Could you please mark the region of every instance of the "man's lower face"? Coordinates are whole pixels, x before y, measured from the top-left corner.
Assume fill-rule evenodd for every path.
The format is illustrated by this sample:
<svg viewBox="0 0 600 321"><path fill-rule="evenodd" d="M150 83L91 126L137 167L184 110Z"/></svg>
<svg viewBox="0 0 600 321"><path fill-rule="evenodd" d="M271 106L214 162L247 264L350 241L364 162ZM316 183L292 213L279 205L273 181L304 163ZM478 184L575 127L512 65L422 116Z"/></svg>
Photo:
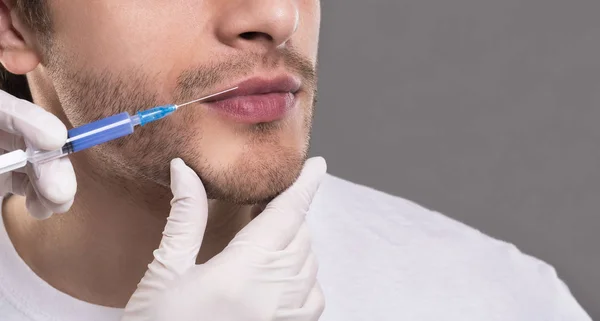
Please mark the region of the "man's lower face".
<svg viewBox="0 0 600 321"><path fill-rule="evenodd" d="M170 155L166 158L180 157L198 173L205 185L209 197L239 203L254 203L270 199L292 184L299 172L306 157L310 119L308 111L310 99L299 94L295 105L285 118L274 122L257 124L237 124L208 109L201 115L201 111L191 110L180 119L175 119L170 123L166 123L163 127L175 125L180 131L170 131L169 137L160 135L168 140L174 138L175 142L164 155ZM166 168L161 172L165 173Z"/></svg>
<svg viewBox="0 0 600 321"><path fill-rule="evenodd" d="M54 62L50 71L66 117L75 127L125 110L132 114L136 111L167 103L180 103L242 84L232 97L210 103L185 106L167 118L140 128L132 135L115 142L106 144L88 152L89 158L100 159L105 171L115 178L127 181L152 181L165 186L169 186L169 161L174 158L182 158L201 178L206 188L209 198L244 204L250 204L269 200L291 185L297 177L306 158L315 98L315 73L313 64L293 52L289 51L272 57L233 57L218 65L197 66L178 73L174 86L166 85L174 81L161 79L161 73L150 73L134 68L125 72L72 70L68 63Z"/></svg>

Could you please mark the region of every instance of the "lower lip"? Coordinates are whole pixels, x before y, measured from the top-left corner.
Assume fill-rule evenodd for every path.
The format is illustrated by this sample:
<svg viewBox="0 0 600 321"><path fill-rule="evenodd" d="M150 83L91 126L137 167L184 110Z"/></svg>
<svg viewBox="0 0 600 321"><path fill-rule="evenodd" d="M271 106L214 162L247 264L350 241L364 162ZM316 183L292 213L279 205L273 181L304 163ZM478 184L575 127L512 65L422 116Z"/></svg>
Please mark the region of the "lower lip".
<svg viewBox="0 0 600 321"><path fill-rule="evenodd" d="M239 96L207 103L206 106L238 122L247 123L261 123L272 122L283 119L289 111L293 108L296 99L294 93L274 93L255 95Z"/></svg>

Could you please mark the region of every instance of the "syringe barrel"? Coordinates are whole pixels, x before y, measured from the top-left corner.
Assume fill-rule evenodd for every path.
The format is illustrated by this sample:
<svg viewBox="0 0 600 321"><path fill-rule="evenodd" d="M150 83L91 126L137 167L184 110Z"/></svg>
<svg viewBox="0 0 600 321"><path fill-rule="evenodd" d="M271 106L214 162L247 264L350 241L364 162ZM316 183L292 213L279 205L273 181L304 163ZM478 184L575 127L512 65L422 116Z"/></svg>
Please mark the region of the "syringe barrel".
<svg viewBox="0 0 600 321"><path fill-rule="evenodd" d="M29 162L37 164L47 162L64 156L76 152L116 139L133 133L135 125L139 125L139 117L135 116L131 118L127 111L119 114L112 116L69 130L67 142L61 149L50 151L40 151L28 148L27 151L27 157Z"/></svg>
<svg viewBox="0 0 600 321"><path fill-rule="evenodd" d="M104 143L133 133L134 129L130 115L126 112L118 114L69 130L67 143L63 146L62 150L68 154L79 151Z"/></svg>
<svg viewBox="0 0 600 321"><path fill-rule="evenodd" d="M34 149L28 148L26 149L27 160L31 163L36 164L43 163L57 159L62 157L68 154L64 149L61 149L49 151L38 151Z"/></svg>

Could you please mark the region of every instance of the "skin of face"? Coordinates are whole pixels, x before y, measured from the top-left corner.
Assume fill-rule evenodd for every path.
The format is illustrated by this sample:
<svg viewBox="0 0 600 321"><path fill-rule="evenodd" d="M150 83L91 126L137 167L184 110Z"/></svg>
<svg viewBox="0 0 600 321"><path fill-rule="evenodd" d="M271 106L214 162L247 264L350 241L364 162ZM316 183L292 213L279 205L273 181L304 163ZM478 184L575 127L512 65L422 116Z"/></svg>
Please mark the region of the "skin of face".
<svg viewBox="0 0 600 321"><path fill-rule="evenodd" d="M124 111L131 113L158 105L185 102L232 87L252 77L269 79L287 75L302 82L293 107L280 121L254 124L236 122L204 104L186 106L167 118L140 128L132 135L69 156L77 177L77 195L69 212L40 222L27 215L24 198L10 197L3 205L2 216L13 245L28 266L43 280L60 291L84 301L110 307L124 307L146 270L160 241L170 208L169 165L171 159L180 157L197 172L206 187L209 198L207 227L196 263L204 263L222 251L235 234L257 215L266 202L293 183L306 157L316 95L316 72L320 15L320 0L47 0L51 28L48 35L36 31L20 17L12 0L0 0L0 63L12 74L26 75L34 102L53 113L70 129Z"/></svg>
<svg viewBox="0 0 600 321"><path fill-rule="evenodd" d="M295 180L307 155L314 104L316 100L316 68L320 13L319 0L181 0L175 1L153 0L49 0L49 7L52 24L51 40L42 51L37 72L54 92L57 103L51 108L72 128L125 111L132 113L157 105L181 103L235 86L240 82L253 77L270 78L287 75L302 81L302 86L295 96L296 104L284 119L269 123L247 124L234 121L201 104L188 105L165 119L138 129L134 135L85 151L87 160L102 179L113 183L124 182L141 189L150 182L164 186L169 185L169 161L179 156L198 173L206 187L209 198L242 204L250 204L268 200L280 193Z"/></svg>

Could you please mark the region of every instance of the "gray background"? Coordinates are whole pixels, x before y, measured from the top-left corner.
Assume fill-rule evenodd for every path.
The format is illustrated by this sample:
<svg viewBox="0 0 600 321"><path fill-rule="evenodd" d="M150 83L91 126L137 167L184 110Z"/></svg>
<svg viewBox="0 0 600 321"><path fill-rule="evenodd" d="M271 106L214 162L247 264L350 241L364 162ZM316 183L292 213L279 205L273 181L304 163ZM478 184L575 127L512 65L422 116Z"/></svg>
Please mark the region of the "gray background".
<svg viewBox="0 0 600 321"><path fill-rule="evenodd" d="M320 98L315 123L312 153L327 156L330 173L404 197L471 225L494 237L516 244L521 250L553 265L579 301L593 318L600 318L600 200L600 0L562 0L322 0L323 16L320 55Z"/></svg>

